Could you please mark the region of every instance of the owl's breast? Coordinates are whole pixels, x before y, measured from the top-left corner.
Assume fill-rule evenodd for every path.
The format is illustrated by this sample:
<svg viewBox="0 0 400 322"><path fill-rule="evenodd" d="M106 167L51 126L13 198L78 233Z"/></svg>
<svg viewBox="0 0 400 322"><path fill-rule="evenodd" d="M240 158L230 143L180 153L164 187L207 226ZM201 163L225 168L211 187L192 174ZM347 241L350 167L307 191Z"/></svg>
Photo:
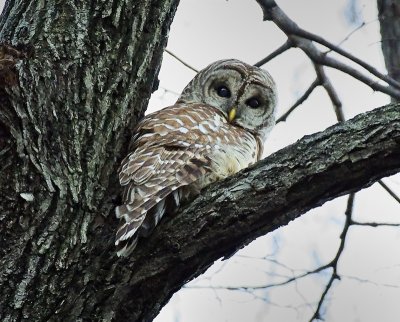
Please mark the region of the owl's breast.
<svg viewBox="0 0 400 322"><path fill-rule="evenodd" d="M257 161L258 147L256 140L251 134L246 132L245 135L240 136L231 141L219 138L215 143L211 145L211 149L209 158L210 160L210 171L198 182L200 190L201 189L213 182L221 180L236 173L245 168L253 164Z"/></svg>
<svg viewBox="0 0 400 322"><path fill-rule="evenodd" d="M201 189L212 183L223 179L234 174L256 162L260 151L260 143L253 134L243 128L230 124L222 114L211 107L204 105L202 109L198 109L183 117L185 127L179 137L174 137L175 142L180 142L186 140L187 144L182 147L192 149L199 160L204 159L206 170L204 174L195 181L181 189L182 193L183 199L190 199L199 193Z"/></svg>
<svg viewBox="0 0 400 322"><path fill-rule="evenodd" d="M253 145L241 145L231 144L223 145L218 149L213 150L213 158L211 167L213 172L221 178L221 179L232 175L247 167L252 164L256 162L257 148L255 140Z"/></svg>

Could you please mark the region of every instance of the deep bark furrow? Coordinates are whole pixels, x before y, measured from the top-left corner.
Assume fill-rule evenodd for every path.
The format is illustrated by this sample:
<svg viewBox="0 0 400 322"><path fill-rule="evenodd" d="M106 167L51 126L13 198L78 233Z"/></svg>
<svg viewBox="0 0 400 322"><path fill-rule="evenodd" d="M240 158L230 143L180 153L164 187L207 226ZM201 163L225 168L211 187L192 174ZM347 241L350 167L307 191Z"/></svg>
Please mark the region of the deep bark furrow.
<svg viewBox="0 0 400 322"><path fill-rule="evenodd" d="M157 76L170 25L179 0L117 1L53 1L36 1L19 1L8 4L0 22L0 41L14 45L30 54L17 65L19 85L6 90L10 105L0 108L0 123L9 133L9 137L1 142L3 163L11 166L1 168L0 184L2 197L0 223L0 321L18 321L79 320L83 316L92 319L96 301L96 288L87 288L87 284L95 278L101 262L92 259L93 252L100 252L109 260L114 257L114 252L107 250L113 242L112 232L117 222L110 211L115 206L112 202L117 186L116 170L120 157L126 153L133 127L143 115ZM95 237L93 225L98 225L103 244Z"/></svg>

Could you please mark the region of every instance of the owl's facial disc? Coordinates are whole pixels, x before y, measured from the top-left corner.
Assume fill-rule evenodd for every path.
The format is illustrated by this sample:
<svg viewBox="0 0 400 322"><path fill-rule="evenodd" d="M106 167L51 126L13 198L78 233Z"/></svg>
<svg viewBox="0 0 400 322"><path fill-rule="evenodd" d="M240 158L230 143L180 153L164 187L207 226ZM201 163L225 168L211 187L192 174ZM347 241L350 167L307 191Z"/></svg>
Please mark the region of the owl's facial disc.
<svg viewBox="0 0 400 322"><path fill-rule="evenodd" d="M228 122L232 124L257 133L267 133L272 127L275 121L276 91L275 83L270 75L265 71L261 69L247 64L234 59L229 59L216 62L208 66L197 74L195 78L187 85L177 103L200 103L212 106L224 114Z"/></svg>

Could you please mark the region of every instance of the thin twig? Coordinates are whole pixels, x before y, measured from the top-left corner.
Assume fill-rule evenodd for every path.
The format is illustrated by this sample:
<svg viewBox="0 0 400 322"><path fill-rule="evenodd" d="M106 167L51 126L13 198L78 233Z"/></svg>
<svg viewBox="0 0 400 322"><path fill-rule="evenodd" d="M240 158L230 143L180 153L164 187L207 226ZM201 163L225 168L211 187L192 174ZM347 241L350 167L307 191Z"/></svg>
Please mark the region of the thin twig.
<svg viewBox="0 0 400 322"><path fill-rule="evenodd" d="M252 285L242 286L233 287L231 286L212 286L212 288L220 289L224 289L233 291L238 290L253 290L266 289L289 284L292 282L310 275L318 273L326 269L331 267L329 263L328 265L321 266L311 271L308 271L302 274L295 276L292 277L282 282L274 283L270 284L258 285L250 286ZM210 288L209 286L191 285L186 285L185 288L194 288L205 289Z"/></svg>
<svg viewBox="0 0 400 322"><path fill-rule="evenodd" d="M400 203L400 199L386 184L381 180L379 180L378 183L393 197L396 201Z"/></svg>
<svg viewBox="0 0 400 322"><path fill-rule="evenodd" d="M361 24L354 29L341 40L337 45L339 47L348 40L349 40L350 37L356 32L365 26L366 26L367 22L366 24L364 20ZM330 49L328 52L331 51Z"/></svg>
<svg viewBox="0 0 400 322"><path fill-rule="evenodd" d="M317 87L321 84L319 79L317 79L313 81L313 82L308 88L302 96L281 116L277 119L276 123L283 122L285 122L289 115L299 106L305 101L314 90Z"/></svg>
<svg viewBox="0 0 400 322"><path fill-rule="evenodd" d="M348 197L347 205L345 213L346 219L344 227L340 236L341 241L336 255L332 261L327 265L333 268L331 277L326 286L321 296L317 307L313 315L310 320L310 322L321 319L321 309L327 295L332 286L335 279L341 279L337 271L338 261L344 249L348 230L351 224L352 220L353 209L355 193L351 193Z"/></svg>
<svg viewBox="0 0 400 322"><path fill-rule="evenodd" d="M367 279L363 279L359 277L354 276L342 275L341 276L342 279L347 279L356 281L360 283L365 283L370 284L376 286L381 286L389 288L396 288L396 289L400 288L400 285L384 283L380 283L372 281Z"/></svg>
<svg viewBox="0 0 400 322"><path fill-rule="evenodd" d="M193 67L184 61L173 53L167 49L164 49L166 53L167 53L183 64L183 65L187 67L193 71L197 73L198 73L198 70Z"/></svg>
<svg viewBox="0 0 400 322"><path fill-rule="evenodd" d="M293 47L293 46L292 42L288 39L283 45L278 48L273 52L258 62L254 64L254 66L259 67L260 67L268 62L277 56L281 54L289 49Z"/></svg>
<svg viewBox="0 0 400 322"><path fill-rule="evenodd" d="M360 25L355 28L340 41L336 46L340 47L340 46L348 40L349 40L351 36L364 27L374 22L377 22L378 20L379 19L374 19L367 22L363 21ZM326 52L327 53L328 53L332 51L331 49Z"/></svg>
<svg viewBox="0 0 400 322"><path fill-rule="evenodd" d="M174 91L161 86L158 88L161 90L163 90L164 94L167 93L171 94L178 97L180 96L180 94Z"/></svg>
<svg viewBox="0 0 400 322"><path fill-rule="evenodd" d="M386 223L368 222L359 222L353 221L352 220L351 225L363 226L367 226L374 227L374 228L382 226L391 227L399 227L400 225L400 223Z"/></svg>
<svg viewBox="0 0 400 322"><path fill-rule="evenodd" d="M342 105L342 103L335 89L329 79L326 75L324 68L320 65L318 64L314 64L315 69L320 83L324 88L329 96L330 99L333 105L333 106L338 122L343 122L345 119L343 112Z"/></svg>

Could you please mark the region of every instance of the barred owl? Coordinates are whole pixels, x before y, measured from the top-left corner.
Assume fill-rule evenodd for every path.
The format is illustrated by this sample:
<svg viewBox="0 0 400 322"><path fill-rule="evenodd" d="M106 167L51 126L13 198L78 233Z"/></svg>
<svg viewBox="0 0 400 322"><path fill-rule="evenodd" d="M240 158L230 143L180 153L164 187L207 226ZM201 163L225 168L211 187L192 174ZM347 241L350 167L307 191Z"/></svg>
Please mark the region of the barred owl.
<svg viewBox="0 0 400 322"><path fill-rule="evenodd" d="M127 256L135 248L139 236L148 236L165 213L174 213L180 205L199 194L200 190L209 184L233 174L259 160L262 153L264 139L275 123L276 90L274 81L266 71L234 59L216 61L199 72L186 87L175 104L148 115L137 125L130 154L122 161L119 173L119 180L123 190L123 205L116 207L116 215L121 221L116 236L117 256Z"/></svg>

